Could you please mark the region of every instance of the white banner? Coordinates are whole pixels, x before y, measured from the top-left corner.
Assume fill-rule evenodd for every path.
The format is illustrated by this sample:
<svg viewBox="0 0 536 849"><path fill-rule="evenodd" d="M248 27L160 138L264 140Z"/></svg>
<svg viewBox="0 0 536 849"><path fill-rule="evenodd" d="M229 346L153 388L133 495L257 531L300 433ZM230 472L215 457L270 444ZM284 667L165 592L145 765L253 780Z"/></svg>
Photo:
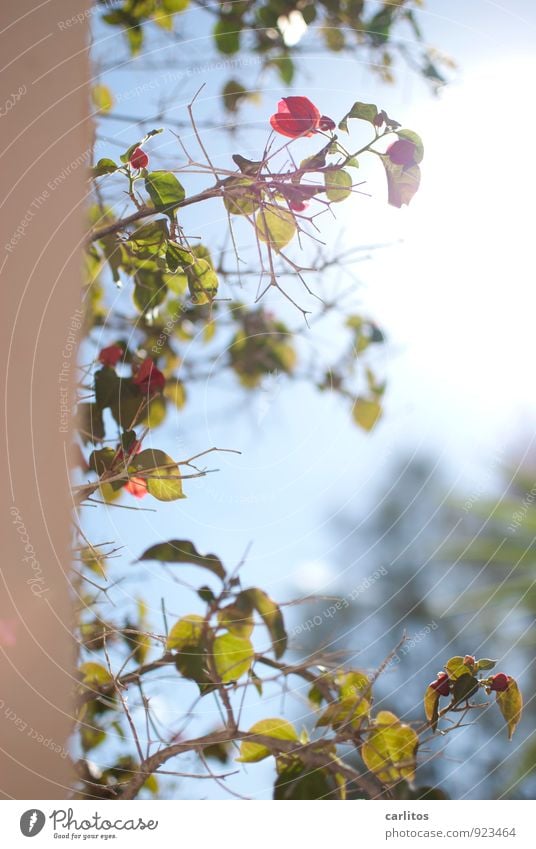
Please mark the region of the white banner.
<svg viewBox="0 0 536 849"><path fill-rule="evenodd" d="M237 801L200 801L60 802L44 800L32 803L25 801L1 801L2 845L9 848L32 845L36 848L66 845L67 841L81 845L137 846L180 849L181 845L213 846L217 849L241 849L248 846L257 849L290 849L294 844L329 847L339 842L344 848L409 847L448 847L480 847L516 849L532 849L535 845L534 827L535 803L526 801L434 801L419 803L362 801L346 802L247 802L237 809ZM36 844L28 844L33 837Z"/></svg>

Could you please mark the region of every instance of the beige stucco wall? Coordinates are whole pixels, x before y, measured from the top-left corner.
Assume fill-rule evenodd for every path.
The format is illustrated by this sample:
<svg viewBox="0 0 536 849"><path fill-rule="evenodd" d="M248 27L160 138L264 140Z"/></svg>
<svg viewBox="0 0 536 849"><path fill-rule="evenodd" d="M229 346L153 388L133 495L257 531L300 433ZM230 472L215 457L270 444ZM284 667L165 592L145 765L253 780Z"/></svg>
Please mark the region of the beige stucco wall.
<svg viewBox="0 0 536 849"><path fill-rule="evenodd" d="M2 0L0 7L0 169L2 188L0 195L1 356L4 405L2 476L2 542L0 569L0 798L65 798L70 775L69 761L64 749L71 722L72 665L74 652L69 630L70 611L66 572L69 568L70 516L65 452L69 442L70 413L61 408L69 405L78 338L76 309L80 309L80 244L84 230L80 206L87 187L83 157L90 143L86 82L89 0Z"/></svg>

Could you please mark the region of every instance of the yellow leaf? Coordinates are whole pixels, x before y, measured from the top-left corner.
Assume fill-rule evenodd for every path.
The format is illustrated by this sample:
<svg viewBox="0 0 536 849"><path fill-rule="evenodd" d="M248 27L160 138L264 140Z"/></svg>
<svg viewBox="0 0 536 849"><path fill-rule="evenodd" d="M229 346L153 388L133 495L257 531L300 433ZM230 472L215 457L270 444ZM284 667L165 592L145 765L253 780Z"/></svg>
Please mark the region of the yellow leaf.
<svg viewBox="0 0 536 849"><path fill-rule="evenodd" d="M250 728L248 733L272 737L276 740L287 740L299 742L298 735L292 724L283 719L277 718L267 718L256 723ZM245 740L241 743L240 750L240 757L236 759L239 762L251 763L260 761L267 757L271 754L270 749L264 745Z"/></svg>
<svg viewBox="0 0 536 849"><path fill-rule="evenodd" d="M427 720L429 721L433 730L435 731L437 726L439 700L440 696L436 689L428 685L424 698L424 709Z"/></svg>
<svg viewBox="0 0 536 849"><path fill-rule="evenodd" d="M268 244L274 250L279 251L287 245L292 239L296 232L296 225L293 215L287 210L281 207L274 205L269 205L259 210L256 219L256 227L259 239Z"/></svg>
<svg viewBox="0 0 536 849"><path fill-rule="evenodd" d="M178 620L171 629L168 636L166 644L166 649L180 649L186 645L195 645L200 641L201 637L203 624L204 620L202 616L195 614L191 614Z"/></svg>
<svg viewBox="0 0 536 849"><path fill-rule="evenodd" d="M382 782L388 784L396 782L402 779L413 780L415 769L415 761L418 744L418 735L411 727L401 722L392 712L382 711L376 716L374 727L361 747L361 755L368 769L375 773Z"/></svg>
<svg viewBox="0 0 536 849"><path fill-rule="evenodd" d="M254 649L249 639L230 633L226 633L216 638L213 643L214 663L217 673L222 682L226 683L237 680L251 667L254 657Z"/></svg>
<svg viewBox="0 0 536 849"><path fill-rule="evenodd" d="M501 692L496 692L496 700L500 710L508 726L508 738L511 739L518 724L521 718L523 705L522 695L516 681L510 676L507 689Z"/></svg>
<svg viewBox="0 0 536 849"><path fill-rule="evenodd" d="M92 100L99 113L108 113L113 108L114 102L114 98L112 92L106 85L101 84L97 84L92 87L91 94Z"/></svg>
<svg viewBox="0 0 536 849"><path fill-rule="evenodd" d="M380 418L382 413L382 409L380 403L375 400L371 400L363 398L357 398L352 409L352 414L356 423L365 430L370 431L372 430Z"/></svg>

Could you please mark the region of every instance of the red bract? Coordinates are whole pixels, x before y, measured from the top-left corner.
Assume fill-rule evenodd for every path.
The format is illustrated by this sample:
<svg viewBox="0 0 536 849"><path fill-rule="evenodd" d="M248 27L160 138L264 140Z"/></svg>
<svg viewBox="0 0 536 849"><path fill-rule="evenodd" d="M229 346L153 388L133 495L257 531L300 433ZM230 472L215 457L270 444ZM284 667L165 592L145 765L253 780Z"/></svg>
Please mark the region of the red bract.
<svg viewBox="0 0 536 849"><path fill-rule="evenodd" d="M124 489L128 492L135 497L140 498L144 497L148 491L147 483L145 479L138 477L134 476L129 478L128 482L125 485Z"/></svg>
<svg viewBox="0 0 536 849"><path fill-rule="evenodd" d="M105 366L114 367L123 356L124 353L122 348L118 345L114 344L103 349L99 352L98 358L100 363Z"/></svg>
<svg viewBox="0 0 536 849"><path fill-rule="evenodd" d="M163 389L165 385L165 377L161 371L157 368L151 358L147 358L143 362L133 378L133 382L139 389L142 394L151 395Z"/></svg>
<svg viewBox="0 0 536 849"><path fill-rule="evenodd" d="M490 690L500 692L504 691L508 688L509 678L505 673L497 673L491 677Z"/></svg>
<svg viewBox="0 0 536 849"><path fill-rule="evenodd" d="M297 200L295 201L289 201L289 206L293 211L300 212L304 211L307 207L308 205L306 202Z"/></svg>
<svg viewBox="0 0 536 849"><path fill-rule="evenodd" d="M137 169L146 168L149 162L149 159L147 155L142 149L138 147L133 152L130 157L129 162L133 169Z"/></svg>
<svg viewBox="0 0 536 849"><path fill-rule="evenodd" d="M322 115L319 122L319 129L323 131L331 131L335 130L336 126L335 121L328 116Z"/></svg>
<svg viewBox="0 0 536 849"><path fill-rule="evenodd" d="M400 139L390 145L390 146L387 150L387 154L393 164L406 166L407 167L414 164L415 149L415 145L407 139Z"/></svg>
<svg viewBox="0 0 536 849"><path fill-rule="evenodd" d="M308 98L300 96L293 96L279 100L277 113L271 116L270 123L275 131L289 138L294 138L313 135L319 128L321 117L319 110Z"/></svg>
<svg viewBox="0 0 536 849"><path fill-rule="evenodd" d="M430 683L430 687L438 692L441 696L448 696L450 691L449 688L449 679L447 673L441 671L438 675L436 680Z"/></svg>

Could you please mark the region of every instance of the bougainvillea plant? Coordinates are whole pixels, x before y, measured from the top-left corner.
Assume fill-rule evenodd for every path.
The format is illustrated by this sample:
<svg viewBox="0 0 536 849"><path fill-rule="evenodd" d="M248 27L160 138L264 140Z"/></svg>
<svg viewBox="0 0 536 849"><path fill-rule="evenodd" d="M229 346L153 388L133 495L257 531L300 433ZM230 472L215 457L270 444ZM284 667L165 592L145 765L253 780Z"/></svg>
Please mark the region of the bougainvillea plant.
<svg viewBox="0 0 536 849"><path fill-rule="evenodd" d="M306 379L321 391L338 392L357 425L368 432L380 421L385 385L376 375L368 354L384 344L384 334L372 319L345 310L343 298L321 303L321 310L339 316L346 341L332 361L305 361L298 344L299 332L308 331L308 314L287 283L298 284L309 301L316 296L311 283L334 262L322 253L316 263L299 259L322 230L322 215L362 192L364 162L378 163L385 173L387 202L398 208L410 203L419 187L423 145L419 137L370 103L356 102L338 123L304 95L281 98L267 126L267 142L254 161L237 152L225 166L215 166L196 125L191 103L188 111L201 156L193 157L181 141L182 160L174 170L151 170L151 143L163 130L157 128L131 144L117 160L101 157L91 172L96 184L116 185L133 209L119 218L97 193L88 235L86 299L88 336L95 344L93 362L82 371L78 437L74 454L79 476L73 494L79 507L104 502L112 508L121 497L167 502L195 495L195 479L209 472L197 462L215 449L200 445L197 455L175 459L158 447L158 431L170 404L182 409L208 365L230 372L245 392L255 392L269 375ZM228 773L215 773L210 763L241 765L272 758L275 769L274 799L345 798L348 790L365 798L425 798L441 792L415 783L419 748L437 729L446 713L464 716L481 706L471 701L477 693L494 694L511 736L521 715L521 697L515 681L503 672L484 678L495 662L454 657L426 691L423 721L411 723L374 704L374 686L390 659L385 659L373 673L341 666L335 659L288 661L288 637L282 607L261 588L242 584L244 568L228 568L216 554L202 554L190 539L157 540L138 556L138 568L150 570L157 563L176 576L183 567L203 569L205 581L193 591L203 610L169 622L164 603L162 628L149 621L147 606L141 598L135 615L123 620L102 604L114 549L90 544L82 529L75 586L81 605L78 629L81 657L76 694L78 746L76 794L80 797L122 799L159 792L157 778L169 762L195 756L212 779L224 783ZM237 225L256 250L256 266L232 270L188 230L188 207L220 200L233 244ZM298 696L307 695L314 720L307 729L297 729L287 718L270 715L245 728L240 725L244 695L260 699L273 682L297 684ZM178 679L192 696L192 704L181 703L177 725L166 733L158 727L146 689L165 670L168 688ZM116 315L104 303L105 276L131 292L132 316ZM208 696L217 701L221 724L188 732L198 702ZM114 763L97 767L95 750L109 739L110 728L125 742ZM269 290L291 306L297 324L290 326L262 304ZM139 694L147 740L142 743L128 698L130 691ZM208 352L190 358L183 350L195 335ZM192 195L183 184L194 173L208 184ZM351 144L355 122L368 130L368 141ZM229 298L233 277L243 277L242 299ZM440 698L450 699L440 711Z"/></svg>

